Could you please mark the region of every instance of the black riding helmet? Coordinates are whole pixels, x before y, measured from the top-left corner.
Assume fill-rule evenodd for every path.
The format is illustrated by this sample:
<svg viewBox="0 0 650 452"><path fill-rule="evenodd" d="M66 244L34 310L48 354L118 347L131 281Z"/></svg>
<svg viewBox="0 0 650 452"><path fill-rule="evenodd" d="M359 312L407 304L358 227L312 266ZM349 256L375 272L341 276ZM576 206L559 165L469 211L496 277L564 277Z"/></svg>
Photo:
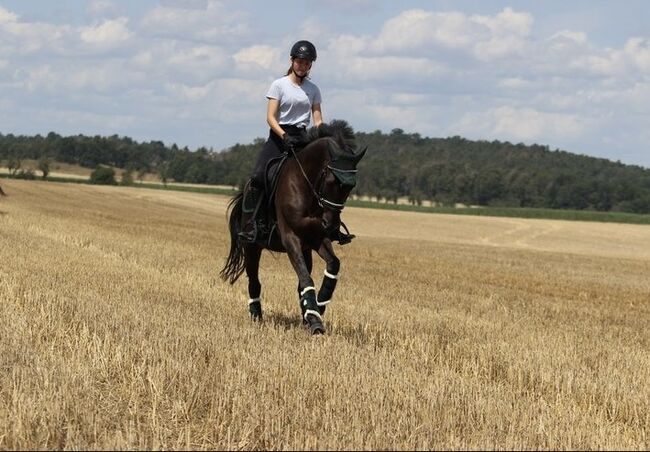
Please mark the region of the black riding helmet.
<svg viewBox="0 0 650 452"><path fill-rule="evenodd" d="M296 58L307 59L313 62L317 59L317 54L315 46L311 42L304 40L300 40L292 46L290 54L291 58Z"/></svg>

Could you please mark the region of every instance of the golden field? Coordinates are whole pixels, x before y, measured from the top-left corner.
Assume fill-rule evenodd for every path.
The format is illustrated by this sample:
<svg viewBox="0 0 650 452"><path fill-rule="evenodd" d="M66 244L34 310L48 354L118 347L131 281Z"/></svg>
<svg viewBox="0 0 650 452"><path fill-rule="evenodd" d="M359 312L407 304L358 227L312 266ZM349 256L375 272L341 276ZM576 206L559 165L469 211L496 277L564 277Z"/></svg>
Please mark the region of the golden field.
<svg viewBox="0 0 650 452"><path fill-rule="evenodd" d="M342 218L358 238L346 247L335 246L342 263L336 295L325 316L328 334L312 338L300 323L296 277L285 255L264 253L261 273L265 322L253 325L248 317L245 275L232 287L218 278L229 247L225 210L228 199L222 196L119 187L107 187L2 179L7 197L0 198L0 449L649 449L650 441L650 227L637 225L439 215L347 208ZM319 285L324 264L315 256L314 278Z"/></svg>

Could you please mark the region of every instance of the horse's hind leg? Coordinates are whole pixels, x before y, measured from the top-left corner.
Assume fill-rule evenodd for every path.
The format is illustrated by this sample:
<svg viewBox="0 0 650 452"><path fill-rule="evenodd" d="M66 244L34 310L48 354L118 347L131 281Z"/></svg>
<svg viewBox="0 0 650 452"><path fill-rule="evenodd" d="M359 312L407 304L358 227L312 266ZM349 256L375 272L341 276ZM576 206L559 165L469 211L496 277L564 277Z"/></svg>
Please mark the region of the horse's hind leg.
<svg viewBox="0 0 650 452"><path fill-rule="evenodd" d="M324 239L318 251L319 256L326 262L326 267L323 279L317 298L317 303L319 311L321 315L325 312L327 304L331 302L337 282L340 268L340 261L334 252L331 241L328 239Z"/></svg>
<svg viewBox="0 0 650 452"><path fill-rule="evenodd" d="M248 279L248 286L249 298L248 305L251 316L254 321L262 321L261 292L261 284L259 278L259 265L262 249L256 245L252 244L244 246L245 260L245 268Z"/></svg>

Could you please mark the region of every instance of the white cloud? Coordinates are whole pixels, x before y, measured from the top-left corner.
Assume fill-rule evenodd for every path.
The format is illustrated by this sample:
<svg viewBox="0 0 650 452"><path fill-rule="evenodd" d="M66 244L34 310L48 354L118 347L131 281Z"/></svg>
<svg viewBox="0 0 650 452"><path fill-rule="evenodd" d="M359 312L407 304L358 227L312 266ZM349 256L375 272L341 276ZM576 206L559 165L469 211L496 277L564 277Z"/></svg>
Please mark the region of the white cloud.
<svg viewBox="0 0 650 452"><path fill-rule="evenodd" d="M522 52L525 47L527 37L530 33L533 21L531 14L516 12L509 7L494 16L484 16L478 15L468 16L460 12L435 12L418 9L405 11L385 23L373 47L376 52L414 52L418 54L434 55L437 48L463 50L477 58L484 60L504 57Z"/></svg>
<svg viewBox="0 0 650 452"><path fill-rule="evenodd" d="M17 22L18 18L16 14L11 12L0 6L0 24L4 24Z"/></svg>
<svg viewBox="0 0 650 452"><path fill-rule="evenodd" d="M237 11L230 11L222 2L215 1L195 2L168 5L163 4L149 11L142 20L143 30L155 36L162 36L173 37L177 39L189 39L211 41L232 41L250 33L248 25L243 14Z"/></svg>
<svg viewBox="0 0 650 452"><path fill-rule="evenodd" d="M639 69L647 74L650 74L650 38L645 38L635 37L629 39L624 46L624 52L636 65Z"/></svg>
<svg viewBox="0 0 650 452"><path fill-rule="evenodd" d="M179 82L194 84L204 84L215 78L227 76L231 73L234 62L228 53L219 46L196 44L190 41L160 40L135 53L129 62L133 69L148 73L152 85L158 82L173 83Z"/></svg>
<svg viewBox="0 0 650 452"><path fill-rule="evenodd" d="M98 16L113 13L117 10L117 6L113 1L109 0L93 0L89 2L87 7L87 11L92 15Z"/></svg>
<svg viewBox="0 0 650 452"><path fill-rule="evenodd" d="M551 137L553 140L573 138L584 133L588 125L588 120L574 114L544 112L528 107L499 106L480 112L472 112L464 114L459 121L452 126L459 134L473 137L498 138L505 138L517 141L521 140L529 142L548 142Z"/></svg>
<svg viewBox="0 0 650 452"><path fill-rule="evenodd" d="M574 31L568 30L564 30L557 32L550 37L548 41L553 41L556 46L561 47L567 44L567 43L571 43L583 45L587 43L587 35L583 32Z"/></svg>
<svg viewBox="0 0 650 452"><path fill-rule="evenodd" d="M391 81L403 82L410 81L428 81L446 73L446 67L434 61L424 58L415 58L386 56L387 57L373 57L369 58L359 57L349 60L338 76L344 84L346 79L353 83L364 82Z"/></svg>
<svg viewBox="0 0 650 452"><path fill-rule="evenodd" d="M112 20L106 20L98 25L80 28L80 38L85 43L102 48L112 48L123 44L131 38L132 34L128 28L128 18L124 17Z"/></svg>
<svg viewBox="0 0 650 452"><path fill-rule="evenodd" d="M245 67L252 65L269 71L273 69L277 71L280 67L287 65L288 57L283 62L282 52L277 48L267 45L255 45L253 46L243 48L234 54L234 60L239 64Z"/></svg>
<svg viewBox="0 0 650 452"><path fill-rule="evenodd" d="M0 7L0 52L6 56L11 55L20 55L36 53L41 51L54 50L59 50L65 48L65 40L72 32L72 27L65 25L57 26L45 23L20 21L17 15L6 10Z"/></svg>
<svg viewBox="0 0 650 452"><path fill-rule="evenodd" d="M502 79L498 81L498 86L507 90L521 90L529 88L532 86L532 83L524 78L520 77L508 77Z"/></svg>
<svg viewBox="0 0 650 452"><path fill-rule="evenodd" d="M475 26L473 30L465 15L458 12L432 12L418 9L405 11L385 23L378 37L374 47L379 52L410 50L423 50L432 44L440 44L452 48L460 48L468 46L472 41L472 35L479 33Z"/></svg>
<svg viewBox="0 0 650 452"><path fill-rule="evenodd" d="M533 17L528 13L519 13L508 7L493 17L476 15L471 16L470 21L484 25L491 30L494 35L511 35L526 36L530 34L533 22Z"/></svg>

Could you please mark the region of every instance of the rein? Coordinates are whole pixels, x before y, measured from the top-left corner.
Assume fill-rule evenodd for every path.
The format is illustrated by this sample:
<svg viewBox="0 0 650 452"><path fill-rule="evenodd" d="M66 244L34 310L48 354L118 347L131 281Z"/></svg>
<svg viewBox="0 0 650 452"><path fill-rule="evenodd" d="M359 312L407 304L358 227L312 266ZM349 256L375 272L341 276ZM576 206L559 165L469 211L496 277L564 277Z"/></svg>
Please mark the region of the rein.
<svg viewBox="0 0 650 452"><path fill-rule="evenodd" d="M290 147L292 153L302 173L304 178L307 182L313 194L317 200L320 207L324 209L328 209L333 210L337 212L341 212L345 206L345 204L336 203L329 200L322 196L319 191L316 190L311 182L307 176L297 156L293 147ZM328 163L322 171L317 181L323 180L325 174L328 169L332 170Z"/></svg>

